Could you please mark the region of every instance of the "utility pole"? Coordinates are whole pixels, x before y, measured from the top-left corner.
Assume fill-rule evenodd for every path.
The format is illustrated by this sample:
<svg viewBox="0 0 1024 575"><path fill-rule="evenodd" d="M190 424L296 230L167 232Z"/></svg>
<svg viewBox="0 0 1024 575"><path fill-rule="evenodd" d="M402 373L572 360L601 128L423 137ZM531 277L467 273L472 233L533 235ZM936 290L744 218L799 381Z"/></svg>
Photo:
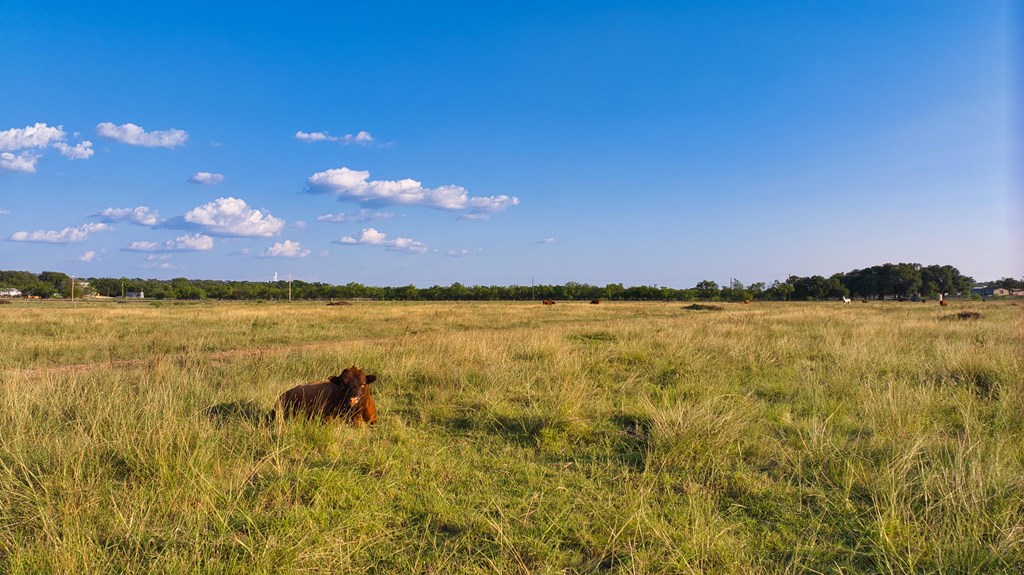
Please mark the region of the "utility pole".
<svg viewBox="0 0 1024 575"><path fill-rule="evenodd" d="M292 300L292 293L291 289L292 285L292 275L293 274L289 273L288 288L288 299L290 303Z"/></svg>
<svg viewBox="0 0 1024 575"><path fill-rule="evenodd" d="M70 278L72 279L71 286L71 299L73 304L74 304L74 300L75 282L75 275Z"/></svg>
<svg viewBox="0 0 1024 575"><path fill-rule="evenodd" d="M531 301L535 301L535 278L531 276Z"/></svg>

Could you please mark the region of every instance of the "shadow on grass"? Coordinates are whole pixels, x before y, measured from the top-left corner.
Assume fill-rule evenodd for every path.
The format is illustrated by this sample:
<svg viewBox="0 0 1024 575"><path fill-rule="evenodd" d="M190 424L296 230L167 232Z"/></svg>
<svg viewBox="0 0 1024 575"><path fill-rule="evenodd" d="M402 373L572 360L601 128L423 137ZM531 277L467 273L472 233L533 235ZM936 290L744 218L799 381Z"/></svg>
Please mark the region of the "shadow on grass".
<svg viewBox="0 0 1024 575"><path fill-rule="evenodd" d="M621 414L612 417L612 421L622 430L623 435L620 440L614 443L616 454L623 463L638 471L646 470L648 456L650 449L650 440L651 422L648 417L626 414Z"/></svg>
<svg viewBox="0 0 1024 575"><path fill-rule="evenodd" d="M267 422L269 417L270 411L261 407L256 403L250 400L240 401L227 402L214 405L204 410L205 415L218 426L226 424L233 420L241 420L249 422L255 425L261 425Z"/></svg>

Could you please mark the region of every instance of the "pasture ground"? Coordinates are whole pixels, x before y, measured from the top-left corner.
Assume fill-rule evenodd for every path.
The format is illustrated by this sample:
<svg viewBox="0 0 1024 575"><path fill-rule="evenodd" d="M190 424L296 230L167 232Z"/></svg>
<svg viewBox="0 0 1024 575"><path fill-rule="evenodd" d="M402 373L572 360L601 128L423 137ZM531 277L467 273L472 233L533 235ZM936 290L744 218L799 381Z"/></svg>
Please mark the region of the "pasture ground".
<svg viewBox="0 0 1024 575"><path fill-rule="evenodd" d="M0 573L1024 573L1024 308L1014 303L782 303L722 304L722 310L692 310L683 303L372 303L328 307L325 303L22 303L0 306ZM375 394L382 423L373 429L326 426L299 421L266 427L262 419L281 390L337 373L353 363L379 376ZM964 311L982 313L981 319L950 318Z"/></svg>

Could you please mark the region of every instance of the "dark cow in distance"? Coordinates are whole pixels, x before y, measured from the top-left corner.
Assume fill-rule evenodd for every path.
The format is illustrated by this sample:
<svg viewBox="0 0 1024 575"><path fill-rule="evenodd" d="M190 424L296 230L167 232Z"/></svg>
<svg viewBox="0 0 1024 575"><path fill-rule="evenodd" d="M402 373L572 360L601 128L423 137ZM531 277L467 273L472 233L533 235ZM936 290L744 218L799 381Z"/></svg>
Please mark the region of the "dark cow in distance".
<svg viewBox="0 0 1024 575"><path fill-rule="evenodd" d="M543 306L544 305L555 305L555 301L548 299L546 299L542 301Z"/></svg>
<svg viewBox="0 0 1024 575"><path fill-rule="evenodd" d="M595 299L589 302L591 303L589 304L596 305L600 304L600 300L596 299Z"/></svg>
<svg viewBox="0 0 1024 575"><path fill-rule="evenodd" d="M370 384L377 380L375 375L368 375L354 365L335 376L331 376L325 381L297 386L284 392L279 398L275 410L270 411L269 420L274 422L278 408L284 418L301 416L328 421L344 421L355 424L363 423L374 424L377 420L375 404L371 393Z"/></svg>

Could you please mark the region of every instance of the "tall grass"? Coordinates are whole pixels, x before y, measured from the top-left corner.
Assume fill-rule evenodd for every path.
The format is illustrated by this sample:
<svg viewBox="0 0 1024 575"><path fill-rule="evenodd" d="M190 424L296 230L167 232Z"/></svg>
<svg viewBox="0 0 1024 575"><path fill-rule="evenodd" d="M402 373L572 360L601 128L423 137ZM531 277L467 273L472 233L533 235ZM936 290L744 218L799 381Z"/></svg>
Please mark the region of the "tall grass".
<svg viewBox="0 0 1024 575"><path fill-rule="evenodd" d="M978 302L948 309L922 304L727 304L722 311L694 311L680 304L370 303L333 307L318 304L13 304L0 308L0 573L95 572L316 573L1019 573L1024 571L1024 392L1021 308L1007 303ZM353 363L378 376L375 394L382 422L372 429L295 421L266 426L262 419L281 390L330 375ZM984 314L975 322L944 319L964 309Z"/></svg>

